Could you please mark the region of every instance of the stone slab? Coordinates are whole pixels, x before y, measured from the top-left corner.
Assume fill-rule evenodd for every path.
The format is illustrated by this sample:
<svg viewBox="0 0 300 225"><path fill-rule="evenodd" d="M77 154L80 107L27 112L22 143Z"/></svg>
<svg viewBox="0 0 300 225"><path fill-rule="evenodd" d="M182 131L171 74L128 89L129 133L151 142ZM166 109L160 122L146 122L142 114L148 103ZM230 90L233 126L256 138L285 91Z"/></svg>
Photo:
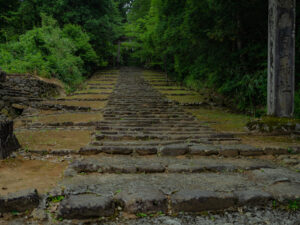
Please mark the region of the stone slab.
<svg viewBox="0 0 300 225"><path fill-rule="evenodd" d="M67 219L77 219L94 218L105 217L114 216L115 204L112 197L93 195L95 194L86 194L84 195L73 195L63 200L60 204L58 211L58 216Z"/></svg>
<svg viewBox="0 0 300 225"><path fill-rule="evenodd" d="M0 212L2 213L15 212L24 212L28 210L31 210L39 206L39 197L36 189L31 189L27 190L26 190L10 194L6 196L0 196Z"/></svg>

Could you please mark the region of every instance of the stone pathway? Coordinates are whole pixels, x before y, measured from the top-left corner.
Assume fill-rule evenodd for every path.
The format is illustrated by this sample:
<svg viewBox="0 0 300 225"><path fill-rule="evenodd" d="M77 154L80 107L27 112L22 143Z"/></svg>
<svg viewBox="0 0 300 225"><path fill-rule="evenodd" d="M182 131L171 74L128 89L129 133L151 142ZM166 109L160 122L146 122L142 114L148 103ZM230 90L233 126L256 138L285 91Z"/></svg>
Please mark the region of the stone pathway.
<svg viewBox="0 0 300 225"><path fill-rule="evenodd" d="M107 224L161 224L273 224L274 218L286 217L286 223L276 224L292 224L299 221L299 217L292 209L296 210L299 206L300 190L300 176L299 172L280 166L274 162L258 158L262 156L294 154L300 153L298 149L267 148L263 149L242 144L233 134L217 132L182 109L180 105L168 99L145 80L141 70L125 68L120 71L102 74L89 81L85 89L70 96L39 103L34 106L40 110L28 110L28 114L16 122L18 135L23 138L21 142L30 144L19 154L26 158L58 162L69 161L63 177L54 189L39 195L34 189L0 197L0 212L4 213L34 211L25 220L21 218L15 220L5 214L4 220L31 224L38 220L42 224L79 224L78 219L83 224ZM46 141L37 143L25 137L38 133L33 137L42 141L42 131L47 134L57 133L55 137L56 143L54 147ZM235 220L213 214L221 210L238 219ZM267 217L259 216L256 222L253 212L261 213L264 209ZM161 78L153 81L160 87L165 81ZM184 213L201 213L205 216L185 215ZM133 217L146 217L139 220L127 220ZM217 218L215 223L211 223L211 217ZM177 95L191 95L183 92ZM252 216L242 216L248 212ZM281 211L288 208L292 211Z"/></svg>

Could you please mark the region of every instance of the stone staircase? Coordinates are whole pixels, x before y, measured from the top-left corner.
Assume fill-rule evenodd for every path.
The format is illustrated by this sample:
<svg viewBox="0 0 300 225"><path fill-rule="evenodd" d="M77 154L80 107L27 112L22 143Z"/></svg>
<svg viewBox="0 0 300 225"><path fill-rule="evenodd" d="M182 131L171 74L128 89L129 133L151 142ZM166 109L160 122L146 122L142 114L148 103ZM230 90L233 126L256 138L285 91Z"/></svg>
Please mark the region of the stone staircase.
<svg viewBox="0 0 300 225"><path fill-rule="evenodd" d="M66 130L89 129L93 130L90 143L77 150L66 150L40 151L42 159L47 159L50 154L71 157L69 165L57 187L41 197L39 205L31 199L37 195L34 190L25 194L12 195L5 198L6 204L28 201L28 208L36 208L32 214L33 220L50 221L54 219L57 224L77 223L78 218L83 224L103 223L120 219L130 215L157 216L162 215L177 216L182 213L219 212L225 210L237 212L242 208L246 211L247 207L271 208L275 205L287 207L292 202L298 201L300 194L300 173L284 167L274 162L260 158L262 156L291 154L290 149L274 148L259 148L243 144L233 134L218 132L182 109L179 105L167 99L145 80L138 69L125 68L120 71L120 75L106 73L107 78L100 81L113 82L112 76L118 77L112 94L104 92L110 97L100 99L108 99L107 105L102 110L103 120L88 123L47 123L33 124L29 117L23 118L23 125L20 129L59 129ZM101 91L112 84L91 84L89 89ZM39 152L30 150L25 155L31 155ZM0 212L8 212L2 207L0 196ZM91 93L82 92L73 96L87 95ZM300 150L295 148L292 154L298 154ZM86 116L96 112L87 110ZM95 97L89 101L98 101L99 97ZM73 113L77 109L70 109ZM70 101L67 97L64 101Z"/></svg>

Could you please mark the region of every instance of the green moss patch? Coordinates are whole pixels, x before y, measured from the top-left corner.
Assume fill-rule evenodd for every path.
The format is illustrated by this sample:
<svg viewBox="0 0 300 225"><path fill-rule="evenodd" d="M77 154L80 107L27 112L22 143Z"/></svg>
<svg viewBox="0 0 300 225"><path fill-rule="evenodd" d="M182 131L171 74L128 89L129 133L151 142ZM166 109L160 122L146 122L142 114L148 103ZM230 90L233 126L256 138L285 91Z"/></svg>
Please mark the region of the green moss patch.
<svg viewBox="0 0 300 225"><path fill-rule="evenodd" d="M231 113L229 112L225 112L224 109L211 109L202 108L198 109L185 109L199 119L199 121L205 122L211 127L219 131L230 132L243 132L245 131L245 127L246 123L251 119L249 117L244 115Z"/></svg>
<svg viewBox="0 0 300 225"><path fill-rule="evenodd" d="M27 131L15 132L18 139L21 145L24 149L33 150L45 150L49 151L54 150L68 149L73 150L78 150L82 147L87 145L90 141L91 137L91 131L81 130L40 130L38 131Z"/></svg>

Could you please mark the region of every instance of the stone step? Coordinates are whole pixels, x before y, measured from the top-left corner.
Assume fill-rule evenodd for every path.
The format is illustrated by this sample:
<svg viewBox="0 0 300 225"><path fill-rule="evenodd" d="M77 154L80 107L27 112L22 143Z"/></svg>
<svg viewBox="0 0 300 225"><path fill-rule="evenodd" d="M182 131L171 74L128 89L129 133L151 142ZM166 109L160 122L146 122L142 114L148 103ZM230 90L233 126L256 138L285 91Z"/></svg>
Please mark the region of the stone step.
<svg viewBox="0 0 300 225"><path fill-rule="evenodd" d="M160 157L153 156L148 158L142 157L120 156L118 157L100 155L102 156L86 157L84 159L76 160L69 165L68 174L72 170L78 173L92 173L96 172L101 173L114 173L118 174L123 173L133 173L131 174L140 173L201 173L210 171L211 172L223 173L230 172L244 172L249 170L253 170L265 168L275 168L275 165L267 161L256 159L239 159L198 157L188 158Z"/></svg>
<svg viewBox="0 0 300 225"><path fill-rule="evenodd" d="M40 199L38 194L36 190L35 189L31 189L29 190L25 190L14 193L9 194L5 196L0 196L0 213L7 213L18 212L16 213L22 212L29 211L37 207L39 204Z"/></svg>
<svg viewBox="0 0 300 225"><path fill-rule="evenodd" d="M158 140L178 140L199 139L206 139L211 140L217 138L224 138L224 139L228 138L231 140L234 136L230 134L218 134L211 132L207 132L206 134L186 135L172 135L164 134L149 134L151 135L143 134L137 135L131 134L133 135L128 134L120 135L102 135L104 134L98 135L96 133L95 138L97 140L116 140L114 141L121 140L149 140L153 139Z"/></svg>
<svg viewBox="0 0 300 225"><path fill-rule="evenodd" d="M205 211L214 211L237 208L243 206L256 206L265 207L271 205L273 201L284 204L290 200L294 200L298 198L300 194L299 173L295 173L291 171L279 168L266 168L262 169L251 170L244 173L216 173L208 172L184 174L180 173L158 174L106 174L76 175L68 179L63 180L60 184L62 190L59 194L66 197L60 203L56 214L58 218L70 219L99 218L99 216L110 217L121 212L129 214L136 214L141 213L148 214L163 213L173 215L171 214L182 212L197 213ZM289 179L289 183L284 181Z"/></svg>
<svg viewBox="0 0 300 225"><path fill-rule="evenodd" d="M179 156L183 155L200 156L213 156L232 157L243 156L247 157L250 156L273 155L288 154L288 149L281 149L281 151L277 151L277 149L272 149L268 148L264 149L257 148L250 146L241 144L229 145L216 145L218 144L213 145L192 143L174 142L169 142L159 145L154 144L160 142L153 142L152 145L149 141L144 143L142 142L132 142L124 143L121 145L117 145L113 142L98 142L94 142L93 145L87 146L80 149L79 154L86 155L91 155L103 153L111 154L124 155L139 155L143 156L147 155L170 156Z"/></svg>
<svg viewBox="0 0 300 225"><path fill-rule="evenodd" d="M107 126L99 125L96 129L96 130L100 130L105 131L103 130L120 131L162 131L160 132L169 131L187 131L192 132L192 131L196 132L199 131L203 131L204 129L208 130L212 130L212 129L206 126L200 126L192 128L186 127L146 127L134 127L120 126L110 125L112 126ZM99 123L101 123L100 121Z"/></svg>
<svg viewBox="0 0 300 225"><path fill-rule="evenodd" d="M72 106L59 104L55 104L39 103L30 103L31 107L46 110L58 110L75 111L79 111L86 112L91 111L91 107L90 107Z"/></svg>

